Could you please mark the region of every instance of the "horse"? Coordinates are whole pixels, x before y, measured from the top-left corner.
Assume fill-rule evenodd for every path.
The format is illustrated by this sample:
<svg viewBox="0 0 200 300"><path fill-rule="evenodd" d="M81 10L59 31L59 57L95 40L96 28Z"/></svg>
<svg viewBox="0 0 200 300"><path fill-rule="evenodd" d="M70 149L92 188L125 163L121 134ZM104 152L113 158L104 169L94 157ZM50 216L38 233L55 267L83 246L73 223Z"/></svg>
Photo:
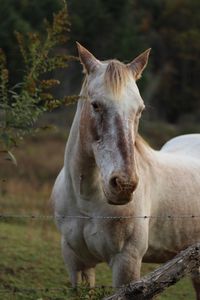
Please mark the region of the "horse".
<svg viewBox="0 0 200 300"><path fill-rule="evenodd" d="M200 134L185 135L174 138L166 143L159 151L150 147L138 133L139 121L145 106L136 82L141 76L148 62L150 49L145 51L127 65L115 59L104 61L99 60L83 46L77 43L79 56L85 75L78 102L76 112L68 139L64 157L64 165L55 182L52 193L56 223L61 235L61 243L62 253L69 275L72 286L75 287L84 279L90 287L95 286L95 267L98 263L105 262L109 265L112 271L112 281L113 287L118 287L140 279L141 262L162 263L170 259L183 249L192 244L199 241L200 229L200 218L168 218L168 216L185 216L200 215ZM193 283L196 290L197 299L200 299L200 278L197 270L193 275Z"/></svg>

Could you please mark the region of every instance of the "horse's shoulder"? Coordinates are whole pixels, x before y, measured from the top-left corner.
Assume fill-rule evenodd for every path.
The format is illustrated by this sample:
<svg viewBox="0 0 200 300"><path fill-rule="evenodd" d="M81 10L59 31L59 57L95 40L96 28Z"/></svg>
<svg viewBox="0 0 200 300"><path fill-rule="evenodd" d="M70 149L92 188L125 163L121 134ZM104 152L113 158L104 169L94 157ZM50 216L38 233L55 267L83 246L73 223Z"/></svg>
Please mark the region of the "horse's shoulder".
<svg viewBox="0 0 200 300"><path fill-rule="evenodd" d="M178 136L168 141L161 149L162 152L175 153L180 153L184 155L187 155L198 158L200 159L200 134L186 134L188 135L184 135Z"/></svg>
<svg viewBox="0 0 200 300"><path fill-rule="evenodd" d="M64 182L64 168L63 168L58 175L54 184L51 196L52 201L55 203L55 202L60 200L60 198L63 198L63 188L65 187Z"/></svg>

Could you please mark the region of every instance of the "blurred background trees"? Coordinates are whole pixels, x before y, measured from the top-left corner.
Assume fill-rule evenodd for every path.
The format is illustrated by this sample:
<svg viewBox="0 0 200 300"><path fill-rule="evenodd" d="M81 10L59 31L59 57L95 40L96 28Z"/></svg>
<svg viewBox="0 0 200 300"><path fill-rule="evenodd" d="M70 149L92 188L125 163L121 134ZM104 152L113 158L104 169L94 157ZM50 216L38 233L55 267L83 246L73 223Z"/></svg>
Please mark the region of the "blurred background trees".
<svg viewBox="0 0 200 300"><path fill-rule="evenodd" d="M200 86L199 82L200 66L199 56L200 52L200 0L151 0L87 0L83 1L77 0L68 0L69 19L71 23L70 39L65 52L76 54L75 40L77 40L90 50L100 59L117 58L127 62L147 48L152 47L152 52L149 65L142 80L138 83L151 116L155 120L159 119L176 124L182 120L189 119L193 122L200 122ZM42 32L42 22L44 18L51 19L53 13L57 12L62 5L62 1L56 0L31 1L25 0L0 0L1 7L0 14L0 45L6 53L11 71L13 84L20 81L21 71L19 53L13 31L19 31L23 33L30 31L37 31ZM63 85L56 92L67 94L74 92L78 93L80 86L80 66L75 63L69 68L69 72L58 72Z"/></svg>
<svg viewBox="0 0 200 300"><path fill-rule="evenodd" d="M200 118L200 87L199 83L200 67L200 18L199 14L200 8L200 2L197 0L154 0L150 1L146 0L89 0L85 1L73 0L69 0L68 2L72 25L71 30L71 41L78 40L88 47L100 58L105 59L115 57L127 61L132 59L143 50L150 47L152 48L152 53L150 59L151 66L147 68L144 82L142 85L144 96L149 105L154 107L153 113L155 118L161 118L168 122L177 123L182 116L190 114L196 116L198 121Z"/></svg>

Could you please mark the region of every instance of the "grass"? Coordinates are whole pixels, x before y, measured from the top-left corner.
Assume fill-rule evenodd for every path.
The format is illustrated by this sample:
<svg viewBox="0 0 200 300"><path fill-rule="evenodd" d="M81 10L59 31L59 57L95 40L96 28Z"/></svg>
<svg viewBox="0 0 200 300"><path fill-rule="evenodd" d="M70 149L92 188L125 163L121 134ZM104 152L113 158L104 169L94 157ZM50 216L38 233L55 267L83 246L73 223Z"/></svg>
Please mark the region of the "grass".
<svg viewBox="0 0 200 300"><path fill-rule="evenodd" d="M80 289L79 294L78 295L71 289L60 253L60 245L58 233L53 229L47 231L46 224L41 224L28 222L25 224L17 224L1 223L1 237L2 243L1 247L0 278L0 287L8 289L8 293L5 292L0 299L11 299L11 294L15 295L15 299L77 299L78 296L80 299L88 299L82 295L86 293L86 288ZM107 267L103 265L98 273L97 280L97 284L103 284L103 279L110 283L111 278L109 273L107 271ZM104 274L107 274L105 279ZM13 293L10 293L11 289Z"/></svg>
<svg viewBox="0 0 200 300"><path fill-rule="evenodd" d="M28 299L37 300L58 300L65 299L74 300L85 299L97 300L113 291L109 288L95 289L90 291L84 286L76 292L71 288L61 255L60 246L60 237L51 219L8 219L1 218L0 224L0 299L5 300L24 300ZM15 152L18 162L18 168L3 159L0 162L1 165L0 174L1 181L0 186L0 205L1 209L0 213L9 214L34 214L47 215L52 214L49 197L54 180L63 162L63 156L66 138L63 134L53 133L49 134L43 134L38 137L31 138ZM165 300L194 299L194 293L189 279L185 278L174 286L169 288L161 295L156 299ZM100 264L97 268L97 285L111 285L111 272L105 264ZM155 268L155 265L144 264L142 270L142 274L148 273Z"/></svg>
<svg viewBox="0 0 200 300"><path fill-rule="evenodd" d="M59 235L55 229L53 229L51 222L47 225L45 221L39 221L33 220L16 224L15 222L1 222L0 229L1 244L0 249L1 254L0 269L0 299L8 300L13 299L46 299L50 300L57 299L57 300L66 299L74 300L81 299L99 299L113 291L109 288L99 289L93 290L89 292L87 288L82 287L77 293L71 289L67 274L64 266L60 252L60 248ZM161 300L182 299L194 299L194 294L192 290L190 281L186 278L181 281L176 285L170 288L157 299ZM111 272L105 264L100 264L97 268L97 285L111 285ZM142 272L145 273L149 272L156 267L152 265L144 264Z"/></svg>

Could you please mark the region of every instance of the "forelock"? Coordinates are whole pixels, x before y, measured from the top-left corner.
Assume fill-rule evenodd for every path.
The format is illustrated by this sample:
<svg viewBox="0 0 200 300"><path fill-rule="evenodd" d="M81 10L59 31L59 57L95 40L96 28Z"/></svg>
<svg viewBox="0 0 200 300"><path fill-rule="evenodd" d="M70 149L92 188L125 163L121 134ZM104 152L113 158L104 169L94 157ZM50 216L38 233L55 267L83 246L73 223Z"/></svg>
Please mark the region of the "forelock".
<svg viewBox="0 0 200 300"><path fill-rule="evenodd" d="M117 60L110 60L106 61L103 61L101 67L95 72L91 74L85 76L85 79L82 87L81 94L82 96L86 96L86 98L91 98L87 95L96 95L97 97L100 95L108 99L109 98L116 100L125 99L121 96L125 93L125 94L129 95L133 93L138 97L139 93L137 86L135 82L134 77L130 69L123 63Z"/></svg>
<svg viewBox="0 0 200 300"><path fill-rule="evenodd" d="M104 80L105 85L108 90L112 92L115 96L119 96L121 94L122 88L124 88L129 80L130 80L130 71L125 64L117 60L110 60L105 71Z"/></svg>

